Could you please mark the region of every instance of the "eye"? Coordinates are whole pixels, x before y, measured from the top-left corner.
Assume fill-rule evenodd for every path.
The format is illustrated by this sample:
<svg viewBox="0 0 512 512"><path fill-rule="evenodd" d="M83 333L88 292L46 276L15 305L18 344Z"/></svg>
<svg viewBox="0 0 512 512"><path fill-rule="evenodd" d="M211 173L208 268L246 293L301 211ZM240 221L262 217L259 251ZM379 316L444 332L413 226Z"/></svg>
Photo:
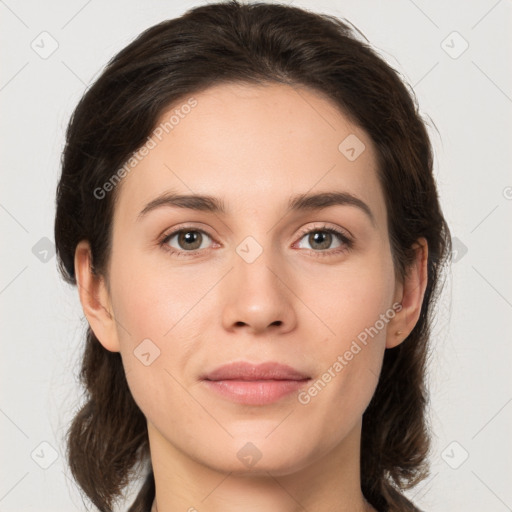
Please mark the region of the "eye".
<svg viewBox="0 0 512 512"><path fill-rule="evenodd" d="M331 227L323 226L319 226L301 233L302 237L298 243L298 248L308 248L301 245L301 241L304 240L310 245L310 249L317 253L320 256L324 256L335 254L349 250L353 244L352 240L340 230ZM332 245L334 242L336 245Z"/></svg>
<svg viewBox="0 0 512 512"><path fill-rule="evenodd" d="M204 246L208 239L213 240L205 231L194 228L182 228L169 234L167 234L161 242L161 245L172 252L178 255L182 255L185 253L192 253L198 250L208 248Z"/></svg>
<svg viewBox="0 0 512 512"><path fill-rule="evenodd" d="M353 242L346 234L339 230L325 225L321 225L305 230L301 233L299 242L296 242L295 246L300 249L308 249L316 256L330 256L350 250L353 246ZM160 244L164 249L177 256L196 256L199 251L210 249L212 244L208 245L208 240L213 241L213 238L209 234L202 230L194 227L183 227L165 235ZM305 240L310 247L304 247L302 240Z"/></svg>

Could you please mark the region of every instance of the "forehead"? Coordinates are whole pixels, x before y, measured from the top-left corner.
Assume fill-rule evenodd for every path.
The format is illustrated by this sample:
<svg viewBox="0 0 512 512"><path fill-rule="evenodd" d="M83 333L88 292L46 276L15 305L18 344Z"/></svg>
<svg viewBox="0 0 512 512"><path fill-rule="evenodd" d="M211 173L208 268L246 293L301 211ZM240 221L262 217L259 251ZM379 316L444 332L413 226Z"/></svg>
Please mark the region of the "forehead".
<svg viewBox="0 0 512 512"><path fill-rule="evenodd" d="M350 121L335 104L320 93L304 87L275 84L256 85L236 84L221 84L184 98L167 109L161 116L148 142L149 149L122 181L116 208L116 216L134 219L147 203L167 190L185 194L206 194L222 198L229 212L234 214L250 208L254 211L278 211L291 196L300 193L335 190L348 192L371 204L376 217L385 217L384 200L377 176L377 159L372 141L362 129Z"/></svg>

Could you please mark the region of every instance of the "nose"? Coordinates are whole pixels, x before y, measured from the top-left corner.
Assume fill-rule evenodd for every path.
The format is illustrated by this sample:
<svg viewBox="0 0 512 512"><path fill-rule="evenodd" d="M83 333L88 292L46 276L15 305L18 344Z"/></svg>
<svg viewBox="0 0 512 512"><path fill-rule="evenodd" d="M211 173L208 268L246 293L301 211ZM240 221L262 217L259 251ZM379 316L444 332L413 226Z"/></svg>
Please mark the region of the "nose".
<svg viewBox="0 0 512 512"><path fill-rule="evenodd" d="M253 334L271 333L273 334L289 332L295 328L297 321L295 305L296 298L293 292L293 285L290 281L291 277L286 271L283 265L278 266L278 262L272 259L269 251L265 251L254 261L249 263L236 254L234 258L234 268L223 282L223 294L225 298L223 306L222 321L224 328L229 332L244 331Z"/></svg>

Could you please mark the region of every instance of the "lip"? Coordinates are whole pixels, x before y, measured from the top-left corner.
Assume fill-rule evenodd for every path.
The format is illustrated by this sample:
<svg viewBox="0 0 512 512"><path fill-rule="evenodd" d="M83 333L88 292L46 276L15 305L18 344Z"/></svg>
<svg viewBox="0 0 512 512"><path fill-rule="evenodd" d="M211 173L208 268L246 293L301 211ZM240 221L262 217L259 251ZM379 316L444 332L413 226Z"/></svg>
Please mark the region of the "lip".
<svg viewBox="0 0 512 512"><path fill-rule="evenodd" d="M202 376L202 380L218 381L223 380L243 380L247 381L264 380L302 380L310 378L310 376L290 366L274 362L267 362L256 364L240 361L223 365Z"/></svg>
<svg viewBox="0 0 512 512"><path fill-rule="evenodd" d="M263 405L275 402L300 389L310 380L310 376L290 366L274 362L268 362L257 364L253 364L246 362L235 362L218 367L200 378L208 389L236 403L251 405Z"/></svg>

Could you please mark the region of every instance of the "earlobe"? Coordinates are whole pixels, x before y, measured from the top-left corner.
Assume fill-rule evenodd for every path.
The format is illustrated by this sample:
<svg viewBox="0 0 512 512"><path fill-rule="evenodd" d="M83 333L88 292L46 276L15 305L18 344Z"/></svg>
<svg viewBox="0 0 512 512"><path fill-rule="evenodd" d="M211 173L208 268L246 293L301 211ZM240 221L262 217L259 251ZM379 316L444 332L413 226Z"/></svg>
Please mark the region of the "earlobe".
<svg viewBox="0 0 512 512"><path fill-rule="evenodd" d="M400 287L398 300L401 304L401 309L396 314L388 329L386 341L386 348L394 348L404 341L413 329L419 318L422 306L428 278L428 245L425 238L420 238L414 246L415 252L415 258L408 269L403 283Z"/></svg>
<svg viewBox="0 0 512 512"><path fill-rule="evenodd" d="M74 261L75 273L80 300L84 313L93 332L105 349L114 352L119 352L119 344L115 322L108 290L104 278L94 273L92 267L92 257L89 243L85 240L81 240L78 244L75 251L75 257Z"/></svg>

